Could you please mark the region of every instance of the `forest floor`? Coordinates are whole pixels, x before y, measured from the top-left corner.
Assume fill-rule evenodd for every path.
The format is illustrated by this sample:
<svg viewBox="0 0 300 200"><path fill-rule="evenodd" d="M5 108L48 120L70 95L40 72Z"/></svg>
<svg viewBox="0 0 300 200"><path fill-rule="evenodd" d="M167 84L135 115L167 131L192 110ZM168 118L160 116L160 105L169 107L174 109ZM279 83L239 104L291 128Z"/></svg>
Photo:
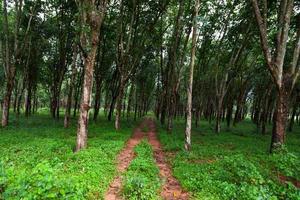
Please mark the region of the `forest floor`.
<svg viewBox="0 0 300 200"><path fill-rule="evenodd" d="M222 125L222 130L220 134L214 133L214 124L207 121L201 121L199 127L193 127L192 136L192 148L190 152L184 151L184 132L185 124L183 120L177 120L174 124L174 128L171 134L166 131L164 127L158 128L158 134L169 163L172 167L173 173L182 186L184 190L189 191L192 199L217 200L229 199L254 200L261 199L284 200L288 199L293 200L300 200L300 191L299 187L300 173L300 126L295 124L293 132L287 132L287 139L285 148L281 151L273 154L269 154L269 147L271 139L271 125L269 125L267 134L262 135L254 124L250 121L246 121L242 122L235 127L228 128L224 122Z"/></svg>
<svg viewBox="0 0 300 200"><path fill-rule="evenodd" d="M161 197L164 199L178 199L183 200L188 199L188 193L183 191L178 181L172 176L172 172L170 167L166 161L164 153L162 150L161 145L156 136L156 128L154 120L149 118L145 118L142 122L134 131L133 135L128 141L124 149L120 153L117 158L117 167L119 174L110 185L110 186L105 196L105 200L112 200L123 199L121 191L123 187L122 184L122 174L126 171L129 166L131 162L135 157L135 153L134 150L135 146L139 144L142 140L146 138L150 145L153 151L153 155L157 166L159 170L159 175L163 185L162 186ZM132 198L135 194L137 199L142 199L147 197L142 195L143 191L137 194L131 193L128 198Z"/></svg>
<svg viewBox="0 0 300 200"><path fill-rule="evenodd" d="M28 118L21 116L17 119L12 113L10 124L6 129L0 128L0 199L53 199L103 199L104 194L112 181L116 174L115 158L124 146L126 142L130 137L133 129L137 123L133 121L126 121L122 122L122 130L116 132L114 128L114 122L108 122L103 115L95 122L91 121L89 124L88 143L88 148L77 153L73 153L76 140L76 119L72 120L72 126L67 129L63 128L63 116L58 120L52 119L47 112L37 114Z"/></svg>
<svg viewBox="0 0 300 200"><path fill-rule="evenodd" d="M300 176L300 125L296 123L293 132L288 132L286 146L283 151L270 155L268 151L271 138L271 124L266 135L262 135L251 121L246 120L235 127L227 128L225 123L222 124L222 130L220 134L215 134L213 130L214 124L202 119L199 127L192 127L192 148L190 152L184 151L184 132L185 124L183 119L175 120L172 133L168 133L165 128L154 121L149 119L137 122L123 120L120 132L114 131L114 122L108 122L102 113L97 122L90 121L89 125L88 148L77 153L73 153L76 139L76 118L72 122L72 126L67 129L63 128L63 119L53 120L46 111L27 118L21 116L17 119L12 113L10 124L7 128L0 128L0 199L100 199L116 197L128 200L169 199L181 199L220 200L234 199L243 200L287 200L300 200L300 191L297 187Z"/></svg>

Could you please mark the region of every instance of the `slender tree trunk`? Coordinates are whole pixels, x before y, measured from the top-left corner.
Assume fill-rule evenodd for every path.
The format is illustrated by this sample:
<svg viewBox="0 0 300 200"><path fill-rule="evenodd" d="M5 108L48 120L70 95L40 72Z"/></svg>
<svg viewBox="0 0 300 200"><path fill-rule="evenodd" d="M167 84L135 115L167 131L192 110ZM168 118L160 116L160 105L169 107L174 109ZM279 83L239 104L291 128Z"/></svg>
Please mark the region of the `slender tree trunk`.
<svg viewBox="0 0 300 200"><path fill-rule="evenodd" d="M27 94L25 100L25 116L28 117L29 117L30 113L31 115L31 111L32 103L31 105L32 99L32 90L30 85L29 85L27 90Z"/></svg>
<svg viewBox="0 0 300 200"><path fill-rule="evenodd" d="M101 83L96 83L96 91L95 100L94 109L94 113L93 120L96 121L98 116L101 104Z"/></svg>
<svg viewBox="0 0 300 200"><path fill-rule="evenodd" d="M9 116L10 100L11 97L14 84L14 77L13 79L14 75L13 76L13 77L9 78L6 85L6 91L3 102L2 115L2 127L6 127L8 124ZM15 73L11 73L13 74L14 74Z"/></svg>
<svg viewBox="0 0 300 200"><path fill-rule="evenodd" d="M294 131L293 130L294 123L297 109L298 106L296 102L293 107L292 112L290 119L288 130L290 132Z"/></svg>
<svg viewBox="0 0 300 200"><path fill-rule="evenodd" d="M75 92L74 98L75 100L73 114L74 119L76 116L79 102L79 98L80 94L82 91L82 84L84 76L84 72L80 72L79 74L78 72L78 76L77 80L78 79L76 87L77 88Z"/></svg>
<svg viewBox="0 0 300 200"><path fill-rule="evenodd" d="M81 5L83 9L81 15L83 22L89 25L91 29L91 36L84 35L88 33L83 33L81 40L81 44L86 44L87 40L89 39L92 46L91 47L89 52L84 59L85 68L84 71L84 79L82 95L79 119L78 118L77 140L76 151L86 148L87 144L88 126L88 121L90 105L94 71L95 59L97 51L99 40L100 29L106 8L106 1L102 1L100 5L96 6L93 1L83 1Z"/></svg>
<svg viewBox="0 0 300 200"><path fill-rule="evenodd" d="M125 86L123 81L121 77L119 88L119 93L117 98L116 107L116 113L115 124L115 128L116 130L120 130L120 122L122 106L124 92Z"/></svg>
<svg viewBox="0 0 300 200"><path fill-rule="evenodd" d="M67 99L67 103L65 112L64 123L64 128L68 128L70 124L70 119L72 103L73 92L75 84L76 75L77 67L77 58L78 54L77 50L77 46L75 45L73 49L73 56L72 71L71 78L69 86L69 90Z"/></svg>
<svg viewBox="0 0 300 200"><path fill-rule="evenodd" d="M14 87L15 77L15 73L16 69L14 63L11 63L11 58L9 44L9 30L7 10L7 0L3 0L3 24L5 47L5 59L4 57L5 62L6 80L6 89L2 107L2 127L6 127L8 125L9 115L10 104L12 92ZM15 51L19 49L16 48L18 48L17 43L18 43L17 38L17 32L19 28L17 25L17 29L15 33L15 42L14 40L15 46ZM18 16L21 13L17 13Z"/></svg>
<svg viewBox="0 0 300 200"><path fill-rule="evenodd" d="M13 102L14 100L13 106L13 110L15 114L17 110L17 103L18 97L20 90L21 90L19 81L17 81L18 85L17 83L14 91L14 99Z"/></svg>
<svg viewBox="0 0 300 200"><path fill-rule="evenodd" d="M221 129L221 118L222 112L221 114L222 110L222 100L218 98L216 99L218 99L216 103L217 104L216 107L217 105L216 114L216 118L215 127L215 131L216 133L220 133Z"/></svg>
<svg viewBox="0 0 300 200"><path fill-rule="evenodd" d="M272 152L277 149L278 149L284 144L285 140L285 131L287 120L287 114L288 104L287 93L283 90L285 89L280 89L278 92L276 107L275 113L274 114L272 134L272 139L270 148L270 152Z"/></svg>
<svg viewBox="0 0 300 200"><path fill-rule="evenodd" d="M131 86L128 99L127 111L127 115L126 117L128 122L130 116L132 103L133 99L133 97L135 89L135 86L132 82Z"/></svg>
<svg viewBox="0 0 300 200"><path fill-rule="evenodd" d="M226 115L227 127L228 128L230 128L232 117L233 106L233 102L231 102L228 106Z"/></svg>
<svg viewBox="0 0 300 200"><path fill-rule="evenodd" d="M193 81L194 65L195 61L195 57L197 37L197 20L199 9L199 0L196 0L195 3L195 16L193 20L193 25L192 42L191 57L190 68L189 81L187 91L188 100L187 101L187 117L186 121L185 138L185 148L186 150L190 150L191 146L191 138L192 118L192 97Z"/></svg>

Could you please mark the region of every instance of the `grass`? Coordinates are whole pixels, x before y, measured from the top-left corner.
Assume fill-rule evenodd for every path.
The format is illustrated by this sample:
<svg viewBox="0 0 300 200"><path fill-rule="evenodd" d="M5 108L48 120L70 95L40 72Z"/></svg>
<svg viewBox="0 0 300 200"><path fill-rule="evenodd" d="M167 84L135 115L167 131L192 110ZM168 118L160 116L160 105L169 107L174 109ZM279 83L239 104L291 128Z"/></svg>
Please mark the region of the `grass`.
<svg viewBox="0 0 300 200"><path fill-rule="evenodd" d="M53 120L46 114L41 113L28 118L11 116L11 122L8 127L0 130L0 199L103 199L103 195L116 173L115 158L131 134L132 129L137 123L129 122L123 122L121 132L115 132L113 122L108 122L102 117L96 122L90 122L89 129L88 148L78 153L73 153L76 137L76 120L72 120L72 126L68 129L63 129L63 120ZM179 120L175 122L173 134L167 133L163 127L159 127L159 137L168 156L168 160L172 166L174 175L180 182L184 188L192 194L192 199L210 199L265 200L295 200L300 199L300 190L294 187L292 183L284 184L278 180L278 176L282 175L300 180L300 127L296 124L294 133L288 133L286 149L271 156L268 152L271 134L261 135L250 121L245 121L227 131L225 127L219 135L213 133L213 125L201 120L200 128L193 128L192 137L192 149L189 153L183 149L184 137L184 122ZM158 169L153 158L153 151L148 142L144 141L135 147L136 156L123 176L123 194L126 199L136 200L149 199L160 199L159 194L161 187L161 182ZM143 131L149 130L145 127Z"/></svg>
<svg viewBox="0 0 300 200"><path fill-rule="evenodd" d="M279 174L292 177L300 180L300 128L296 124L294 133L288 133L287 140L287 147L280 153L269 155L268 151L270 143L271 137L270 133L264 136L258 133L256 127L249 121L242 122L236 127L226 130L226 128L218 135L213 132L213 125L205 121L201 121L200 128L193 128L192 137L192 149L189 153L183 149L184 139L184 127L185 125L183 121L176 121L172 134L168 134L163 128L159 128L159 138L168 154L168 158L172 166L174 175L180 182L184 188L191 193L194 199L237 199L241 200L274 199L300 199L300 190L295 187L290 183L286 185L279 182L278 177Z"/></svg>
<svg viewBox="0 0 300 200"><path fill-rule="evenodd" d="M153 157L153 153L151 145L147 142L144 139L141 143L136 146L134 150L137 156L130 164L129 168L125 173L123 179L123 194L125 199L132 200L153 200L160 199L159 194L160 187L161 185L161 181L159 177L159 170L155 163L155 161Z"/></svg>
<svg viewBox="0 0 300 200"><path fill-rule="evenodd" d="M74 154L73 149L75 145L76 137L76 120L72 120L72 126L68 129L63 129L63 119L57 121L50 118L48 114L38 114L27 119L23 117L17 119L12 116L10 125L6 128L0 130L0 199L103 199L103 195L116 173L115 158L118 153L123 147L126 141L130 136L135 123L125 122L122 123L122 130L117 133L114 129L113 122L107 122L106 119L99 119L97 123L91 122L89 126L88 143L87 149Z"/></svg>

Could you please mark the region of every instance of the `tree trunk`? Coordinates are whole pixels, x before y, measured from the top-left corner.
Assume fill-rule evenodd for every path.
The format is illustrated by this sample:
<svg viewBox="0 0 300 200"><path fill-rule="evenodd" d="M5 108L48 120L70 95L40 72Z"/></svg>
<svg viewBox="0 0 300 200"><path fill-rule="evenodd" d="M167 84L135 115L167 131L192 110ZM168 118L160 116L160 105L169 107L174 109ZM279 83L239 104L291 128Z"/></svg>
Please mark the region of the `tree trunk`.
<svg viewBox="0 0 300 200"><path fill-rule="evenodd" d="M120 122L122 106L124 92L125 86L121 77L120 83L118 96L116 102L116 113L115 124L115 128L116 130L120 130Z"/></svg>
<svg viewBox="0 0 300 200"><path fill-rule="evenodd" d="M85 64L84 81L82 95L80 110L80 113L78 121L77 138L77 142L76 151L78 151L81 149L86 148L87 144L87 139L88 129L87 131L89 113L91 97L92 86L93 80L93 72L95 55L95 51L97 48L97 46L94 46L91 53L85 60Z"/></svg>
<svg viewBox="0 0 300 200"><path fill-rule="evenodd" d="M197 22L196 20L198 16L199 8L199 0L196 0L195 3L195 15L193 19L193 24L192 43L191 55L190 70L189 79L187 91L187 98L188 96L187 103L187 117L186 121L185 138L185 148L186 150L190 150L191 146L191 138L192 118L192 99L193 79L194 67L195 61L195 57L197 37Z"/></svg>
<svg viewBox="0 0 300 200"><path fill-rule="evenodd" d="M215 128L215 133L220 133L221 129L221 125L222 109L223 101L223 97L221 97L217 95L216 100L216 113Z"/></svg>
<svg viewBox="0 0 300 200"><path fill-rule="evenodd" d="M91 29L91 35L85 35L88 33L82 33L81 38L81 45L85 45L88 41L91 45L90 50L84 59L85 68L84 71L84 79L80 110L80 113L78 121L76 152L87 147L88 121L91 98L93 80L95 60L96 55L98 46L99 40L100 29L106 8L106 0L100 2L101 5L96 6L93 1L85 1L81 2L82 10L82 15L81 15L83 22L89 25Z"/></svg>
<svg viewBox="0 0 300 200"><path fill-rule="evenodd" d="M77 46L75 45L73 49L74 50L73 55L72 71L71 78L69 86L69 90L67 99L67 103L65 112L64 123L64 128L68 128L70 124L70 118L72 103L73 92L75 84L76 75L77 67L77 57L78 55L77 50Z"/></svg>
<svg viewBox="0 0 300 200"><path fill-rule="evenodd" d="M216 133L220 133L221 129L221 109L219 101L218 103L216 113L216 118L215 127L215 131Z"/></svg>
<svg viewBox="0 0 300 200"><path fill-rule="evenodd" d="M297 103L295 103L293 107L292 112L290 119L288 130L290 132L292 132L293 131L293 127L296 114L298 104L297 106Z"/></svg>
<svg viewBox="0 0 300 200"><path fill-rule="evenodd" d="M101 105L101 89L102 87L101 82L103 81L99 80L96 83L96 92L95 97L94 112L93 120L96 121L98 116Z"/></svg>
<svg viewBox="0 0 300 200"><path fill-rule="evenodd" d="M32 113L31 112L32 103L31 105L32 100L31 102L32 98L32 89L30 85L29 85L27 90L27 94L25 100L25 116L28 117L30 117L28 116Z"/></svg>
<svg viewBox="0 0 300 200"><path fill-rule="evenodd" d="M230 128L232 117L233 106L233 102L231 102L228 106L226 116L227 128Z"/></svg>
<svg viewBox="0 0 300 200"><path fill-rule="evenodd" d="M285 131L287 119L288 102L286 90L285 92L283 88L279 90L277 96L276 109L274 114L272 134L272 139L271 143L270 152L272 152L276 150L277 149L281 148L285 141Z"/></svg>
<svg viewBox="0 0 300 200"><path fill-rule="evenodd" d="M133 97L135 90L135 86L132 82L131 86L128 99L127 111L127 115L126 117L128 122L130 116L132 103L133 101Z"/></svg>
<svg viewBox="0 0 300 200"><path fill-rule="evenodd" d="M14 76L9 78L8 79L6 86L6 91L3 102L2 115L2 127L6 127L8 125L9 115L10 101L13 89L14 83L14 77L16 76L12 75ZM13 74L15 73L11 73Z"/></svg>

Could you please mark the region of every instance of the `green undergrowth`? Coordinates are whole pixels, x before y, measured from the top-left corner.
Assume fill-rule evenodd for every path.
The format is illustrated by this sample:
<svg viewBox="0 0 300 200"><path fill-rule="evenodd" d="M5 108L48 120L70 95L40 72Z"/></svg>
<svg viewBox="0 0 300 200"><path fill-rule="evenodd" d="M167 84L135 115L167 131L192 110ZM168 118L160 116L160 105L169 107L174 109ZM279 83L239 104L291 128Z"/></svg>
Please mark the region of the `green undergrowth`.
<svg viewBox="0 0 300 200"><path fill-rule="evenodd" d="M123 179L123 194L125 199L132 200L155 200L159 199L159 193L161 182L159 176L159 170L155 163L155 161L153 157L153 153L152 148L150 144L144 140L139 144L135 147L134 152L135 150L136 155L135 159L131 162L129 167L125 173Z"/></svg>
<svg viewBox="0 0 300 200"><path fill-rule="evenodd" d="M291 182L284 184L280 182L278 177L282 175L300 180L300 131L299 127L295 127L295 131L287 135L288 140L285 148L279 152L271 155L268 152L269 145L271 138L270 132L266 135L262 135L258 133L254 125L248 121L243 122L236 127L230 129L225 129L218 135L213 132L213 125L205 121L201 121L200 128L193 128L192 137L192 149L189 153L183 149L184 139L184 121L177 121L171 134L166 132L162 126L159 131L159 138L169 155L168 159L172 166L174 175L180 182L184 188L192 194L192 199L207 200L229 200L233 199L240 200L296 200L300 199L300 190L295 187Z"/></svg>
<svg viewBox="0 0 300 200"><path fill-rule="evenodd" d="M63 129L63 119L57 121L50 118L49 115L41 114L30 117L27 119L22 117L18 119L12 116L11 124L5 129L0 129L0 199L16 200L25 199L103 199L103 195L116 173L115 159L117 154L123 147L126 140L130 137L134 123L127 122L122 122L122 130L117 133L114 129L113 122L107 122L105 118L100 118L97 123L93 122L89 123L88 144L88 148L77 153L73 153L76 139L76 118L72 122L72 126L67 129Z"/></svg>

